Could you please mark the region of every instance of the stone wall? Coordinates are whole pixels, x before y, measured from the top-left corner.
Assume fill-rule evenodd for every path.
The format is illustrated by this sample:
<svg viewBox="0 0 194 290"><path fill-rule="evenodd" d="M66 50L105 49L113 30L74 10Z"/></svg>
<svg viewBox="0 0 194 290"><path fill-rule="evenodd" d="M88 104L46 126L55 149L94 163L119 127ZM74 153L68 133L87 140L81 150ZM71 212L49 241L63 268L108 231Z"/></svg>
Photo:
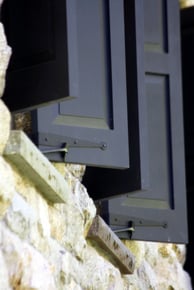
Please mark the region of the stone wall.
<svg viewBox="0 0 194 290"><path fill-rule="evenodd" d="M96 209L85 188L81 183L81 178L84 173L84 167L78 165L56 164L51 165L41 153L33 147L27 137L23 137L21 144L19 140L14 139L12 151L12 156L10 152L10 139L11 133L10 129L11 117L9 111L2 100L0 100L0 290L86 290L137 290L141 289L158 290L190 290L191 286L189 277L183 268L185 260L185 246L168 244L130 241L123 241L124 245L134 254L136 260L134 274L125 275L111 262L111 258L102 251L100 247L96 247L86 236L96 214ZM10 55L10 49L7 45L2 26L0 24L0 90L1 96L4 89L5 73ZM16 150L22 146L23 151L16 156Z"/></svg>
<svg viewBox="0 0 194 290"><path fill-rule="evenodd" d="M180 7L183 8L189 7L194 5L194 0L179 0L180 4Z"/></svg>

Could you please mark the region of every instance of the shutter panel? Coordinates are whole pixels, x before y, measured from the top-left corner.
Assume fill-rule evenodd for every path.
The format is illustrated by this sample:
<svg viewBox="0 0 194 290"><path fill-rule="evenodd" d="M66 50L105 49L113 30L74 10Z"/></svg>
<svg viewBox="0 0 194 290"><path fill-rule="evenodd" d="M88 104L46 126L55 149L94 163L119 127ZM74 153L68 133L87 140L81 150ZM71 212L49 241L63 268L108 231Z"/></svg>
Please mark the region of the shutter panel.
<svg viewBox="0 0 194 290"><path fill-rule="evenodd" d="M178 1L151 0L125 1L126 7L125 15L126 23L126 44L128 83L128 91L130 91L131 84L134 80L131 73L130 62L134 57L130 40L136 38L136 83L137 101L131 99L132 95L128 94L129 103L138 114L134 120L129 126L129 133L133 126L138 129L138 136L133 136L135 145L130 152L131 168L123 171L110 172L105 170L95 174L96 169L89 169L85 178L85 185L97 200L99 195L102 199L97 201L99 212L114 230L121 230L117 234L122 238L130 238L140 240L175 242L185 243L187 239L186 204L184 158L183 125L181 91L181 82L179 22L179 8ZM106 200L106 196L122 194ZM122 230L131 227L136 231ZM138 161L139 170L132 171L137 167ZM129 20L134 12L134 19ZM129 106L129 115L131 111Z"/></svg>
<svg viewBox="0 0 194 290"><path fill-rule="evenodd" d="M27 1L23 0L17 1L6 0L2 6L1 19L4 24L8 42L13 51L7 75L6 87L4 97L6 103L11 111L20 110L40 105L69 97L76 97L76 78L72 81L70 77L69 67L71 63L72 55L68 56L69 50L67 43L71 42L70 36L67 32L67 27L66 6L65 1L59 0L55 1L51 0L43 0ZM69 54L74 54L73 49Z"/></svg>
<svg viewBox="0 0 194 290"><path fill-rule="evenodd" d="M70 56L71 65L69 67L70 75L77 91L77 97L71 100L60 102L50 106L39 108L33 112L33 120L34 130L32 138L42 151L56 150L54 148L60 148L66 143L69 147L69 151L64 158L68 162L83 163L98 166L125 168L129 167L127 116L126 78L125 63L124 15L123 1L112 0L108 1L100 0L96 1L84 0L66 0L68 30L70 42L69 44L69 51L74 50L74 55ZM64 160L63 154L56 152L47 155L50 160L60 161Z"/></svg>

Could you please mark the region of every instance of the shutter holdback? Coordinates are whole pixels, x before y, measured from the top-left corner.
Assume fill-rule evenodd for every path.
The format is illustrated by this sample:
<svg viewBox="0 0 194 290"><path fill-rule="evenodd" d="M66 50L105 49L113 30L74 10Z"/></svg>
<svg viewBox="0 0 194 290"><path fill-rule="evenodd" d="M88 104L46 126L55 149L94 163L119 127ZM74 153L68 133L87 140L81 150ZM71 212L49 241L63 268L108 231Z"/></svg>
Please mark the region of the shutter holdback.
<svg viewBox="0 0 194 290"><path fill-rule="evenodd" d="M68 152L68 149L71 148L98 148L104 151L105 150L107 149L107 144L104 142L99 142L101 143L96 142L92 142L85 140L75 139L71 138L67 138L66 142L64 143L63 144L61 148L57 148L46 150L44 150L40 151L44 154L47 154L61 152L65 154L64 159L65 162L65 157Z"/></svg>
<svg viewBox="0 0 194 290"><path fill-rule="evenodd" d="M128 227L120 228L115 228L117 229L112 228L112 229L114 233L129 232L129 238L131 241L132 237L132 236L136 229L136 227L163 227L164 229L168 227L167 222L159 222L143 219L138 219L134 218L134 219L129 221L128 223Z"/></svg>

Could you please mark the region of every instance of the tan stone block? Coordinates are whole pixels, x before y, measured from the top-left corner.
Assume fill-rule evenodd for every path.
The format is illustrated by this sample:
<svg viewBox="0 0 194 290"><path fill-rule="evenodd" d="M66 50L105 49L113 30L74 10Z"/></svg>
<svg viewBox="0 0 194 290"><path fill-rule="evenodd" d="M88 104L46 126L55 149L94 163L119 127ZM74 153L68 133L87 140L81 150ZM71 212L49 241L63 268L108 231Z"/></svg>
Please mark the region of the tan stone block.
<svg viewBox="0 0 194 290"><path fill-rule="evenodd" d="M83 275L81 283L80 283L83 288L84 289L91 290L89 289L96 290L104 290L111 289L120 290L124 290L124 282L121 275L120 271L109 262L99 255L96 250L92 247L91 246L87 246L85 250L85 257L83 265L83 271L84 275Z"/></svg>
<svg viewBox="0 0 194 290"><path fill-rule="evenodd" d="M5 85L5 76L11 54L11 49L7 44L6 35L5 37L4 29L2 23L0 23L0 97L2 97L4 91ZM1 6L1 1L0 4Z"/></svg>
<svg viewBox="0 0 194 290"><path fill-rule="evenodd" d="M68 171L68 172L72 174L72 176L76 177L77 178L81 181L85 172L86 168L86 166L85 165L73 164L63 163L59 163L53 162L53 164L60 173L64 176L65 176L67 169Z"/></svg>
<svg viewBox="0 0 194 290"><path fill-rule="evenodd" d="M62 205L59 204L54 206L58 211L58 218L55 218L55 217L54 211L52 211L54 215L53 217L52 214L49 214L50 218L50 221L52 237L56 239L59 238L61 239L57 240L67 249L71 252L82 261L83 251L86 245L86 241L83 235L84 235L84 220L79 210L76 205L72 206L66 204ZM58 227L58 229L57 230L54 228ZM61 221L57 223L57 220Z"/></svg>
<svg viewBox="0 0 194 290"><path fill-rule="evenodd" d="M172 249L175 253L179 262L183 265L184 265L186 258L186 246L183 244L172 244Z"/></svg>
<svg viewBox="0 0 194 290"><path fill-rule="evenodd" d="M159 254L164 258L169 258L171 254L170 251L170 247L169 249L168 245L164 245L166 244L162 245L158 248L158 250Z"/></svg>
<svg viewBox="0 0 194 290"><path fill-rule="evenodd" d="M17 236L10 232L1 224L0 225L2 232L2 236L1 247L4 260L8 271L10 286L14 289L21 289L52 290L56 290L52 269L52 265L37 251L29 245L21 241Z"/></svg>
<svg viewBox="0 0 194 290"><path fill-rule="evenodd" d="M138 278L141 282L141 283L145 289L157 289L157 276L154 270L146 260L145 259L137 271Z"/></svg>
<svg viewBox="0 0 194 290"><path fill-rule="evenodd" d="M14 180L11 168L1 156L0 157L0 217L2 218L10 205L14 194L15 193L14 184Z"/></svg>
<svg viewBox="0 0 194 290"><path fill-rule="evenodd" d="M194 0L179 0L180 6L182 8L186 8L194 5Z"/></svg>
<svg viewBox="0 0 194 290"><path fill-rule="evenodd" d="M11 290L9 283L9 279L7 266L5 262L4 258L2 254L2 251L0 251L0 289L5 290Z"/></svg>
<svg viewBox="0 0 194 290"><path fill-rule="evenodd" d="M28 239L30 232L32 223L34 222L35 218L34 213L31 206L17 193L15 193L14 198L13 196L12 202L8 210L7 211L4 219L9 228L15 233L22 239Z"/></svg>
<svg viewBox="0 0 194 290"><path fill-rule="evenodd" d="M3 152L6 144L9 138L10 131L11 117L10 113L8 109L5 105L3 101L1 99L0 102L0 154L1 156Z"/></svg>
<svg viewBox="0 0 194 290"><path fill-rule="evenodd" d="M145 244L144 242L134 241L127 240L123 240L124 245L131 251L135 258L135 269L139 268L143 261L144 261L145 257Z"/></svg>
<svg viewBox="0 0 194 290"><path fill-rule="evenodd" d="M71 205L62 204L58 204L54 206L52 210L52 208L50 208L51 213L48 215L52 216L52 212L55 211L58 216L60 212L61 217L58 226L63 228L63 234L65 231L65 236L68 237L68 232L70 237L73 239L72 235L81 236L86 236L89 229L96 214L96 208L92 199L90 198L86 189L80 182L79 179L74 177L67 169L63 164L58 164L57 169L64 177L70 188L72 193L71 198L72 196L72 201ZM53 220L52 232L59 233L60 229L56 229L55 220L55 216Z"/></svg>
<svg viewBox="0 0 194 290"><path fill-rule="evenodd" d="M50 206L49 209L49 221L50 225L51 237L55 239L61 243L62 243L64 235L64 234L66 231L66 220L64 215L56 207ZM58 207L62 207L62 205L58 205Z"/></svg>

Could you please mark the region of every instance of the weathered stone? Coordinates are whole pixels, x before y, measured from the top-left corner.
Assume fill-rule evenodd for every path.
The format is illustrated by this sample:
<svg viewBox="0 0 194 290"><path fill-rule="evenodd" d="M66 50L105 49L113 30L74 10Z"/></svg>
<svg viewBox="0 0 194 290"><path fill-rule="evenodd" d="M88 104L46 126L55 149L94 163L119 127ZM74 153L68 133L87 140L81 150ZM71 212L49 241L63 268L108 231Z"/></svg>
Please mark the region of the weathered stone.
<svg viewBox="0 0 194 290"><path fill-rule="evenodd" d="M161 290L166 289L187 290L191 290L191 286L189 278L182 268L182 264L184 260L184 248L177 245L176 247L170 244L154 243L149 243L133 241L124 241L125 245L128 246L137 259L136 269L132 275L124 275L122 278L120 270L115 265L114 257L115 253L111 253L108 246L108 253L100 247L86 241L85 237L96 213L95 207L85 188L75 176L66 169L65 177L71 194L69 196L71 202L56 204L50 203L40 194L35 180L31 180L23 173L13 166L7 171L6 168L7 164L1 156L0 161L0 173L5 171L11 173L6 181L0 189L4 197L9 195L6 194L7 184L12 184L9 200L4 216L4 220L11 231L15 233L13 236L13 245L9 242L5 242L5 235L1 230L0 239L0 243L11 286L17 287L16 290L27 289L40 289L44 286L37 284L45 282L45 275L42 279L34 267L35 262L34 257L39 257L35 254L36 250L25 243L28 242L39 251L41 257L37 269L41 270L41 265L45 265L47 276L50 284L45 284L45 289L67 289L105 290L109 289L120 290L140 290L148 289ZM31 257L31 249L33 255L32 263L28 261ZM0 223L0 229L6 227ZM8 251L7 245L13 249ZM26 252L26 246L29 246ZM19 249L15 251L15 247ZM15 194L13 198L13 191Z"/></svg>
<svg viewBox="0 0 194 290"><path fill-rule="evenodd" d="M108 226L103 220L100 216L96 216L90 229L87 236L88 239L92 239L97 245L99 247L103 250L108 253L110 257L112 257L113 261L111 262L116 265L115 266L119 268L122 274L132 274L134 270L135 265L135 261L134 257L131 252L127 249L121 241Z"/></svg>
<svg viewBox="0 0 194 290"><path fill-rule="evenodd" d="M76 206L70 206L65 204L63 205L59 205L55 205L55 209L56 207L61 217L62 221L57 224L53 223L58 221L53 219L51 214L50 217L51 231L52 237L56 239L60 237L59 242L69 251L73 253L77 257L81 260L83 259L83 253L84 249L86 246L86 241L84 237L84 221L81 214L77 208ZM58 230L55 230L56 226L58 226ZM58 233L58 236L54 235Z"/></svg>
<svg viewBox="0 0 194 290"><path fill-rule="evenodd" d="M85 258L83 262L83 271L82 280L80 284L83 288L83 289L92 290L105 290L109 289L118 290L122 290L124 289L124 285L122 277L120 272L118 268L113 266L113 264L105 259L104 260L103 253L99 255L99 253L94 247L88 246L87 247L85 251Z"/></svg>
<svg viewBox="0 0 194 290"><path fill-rule="evenodd" d="M145 259L145 242L129 240L123 240L124 245L132 252L135 258L135 267L136 269L139 268L142 263Z"/></svg>
<svg viewBox="0 0 194 290"><path fill-rule="evenodd" d="M182 8L191 7L189 6L194 6L194 0L179 0L180 6Z"/></svg>
<svg viewBox="0 0 194 290"><path fill-rule="evenodd" d="M47 159L36 147L25 134L21 131L11 131L10 137L4 152L5 157L19 169L23 175L27 176L31 180L36 184L36 186L44 196L47 199L52 202L58 202L56 203L65 202L70 202L70 191L65 180L63 178Z"/></svg>
<svg viewBox="0 0 194 290"><path fill-rule="evenodd" d="M11 290L9 283L9 279L7 266L5 262L4 258L2 254L2 251L0 251L0 289L3 290Z"/></svg>
<svg viewBox="0 0 194 290"><path fill-rule="evenodd" d="M72 280L71 280L69 284L65 285L63 288L63 290L83 290L83 288L82 288Z"/></svg>
<svg viewBox="0 0 194 290"><path fill-rule="evenodd" d="M96 208L93 201L89 196L86 189L78 180L74 178L74 182L72 182L72 188L71 188L73 196L74 202L76 209L81 215L82 221L83 221L84 231L84 233L85 237L92 223L94 218L96 215Z"/></svg>
<svg viewBox="0 0 194 290"><path fill-rule="evenodd" d="M12 173L11 168L0 155L0 218L2 218L5 214L11 203L13 196L15 192L14 185L13 173Z"/></svg>
<svg viewBox="0 0 194 290"><path fill-rule="evenodd" d="M29 237L32 222L35 218L34 213L31 207L19 194L15 193L14 197L13 197L11 205L7 211L5 216L5 220L9 228L21 238L24 239L30 238Z"/></svg>
<svg viewBox="0 0 194 290"><path fill-rule="evenodd" d="M141 265L137 270L138 281L139 280L140 280L142 285L143 285L145 289L157 289L157 281L156 272L155 274L154 270L147 261L143 261Z"/></svg>
<svg viewBox="0 0 194 290"><path fill-rule="evenodd" d="M53 164L60 173L64 176L67 171L73 175L73 176L77 178L78 178L81 182L86 169L86 166L84 165L75 164L61 163L57 163L53 162Z"/></svg>
<svg viewBox="0 0 194 290"><path fill-rule="evenodd" d="M92 222L96 214L96 208L93 201L89 196L87 192L85 187L80 183L79 179L75 177L69 172L67 170L64 165L62 167L64 171L60 171L64 176L67 181L72 193L72 205L61 204L57 204L48 208L50 212L49 216L53 218L50 219L51 227L51 233L52 237L60 240L70 251L74 251L75 255L79 256L80 259L82 259L82 253L86 243L85 237Z"/></svg>
<svg viewBox="0 0 194 290"><path fill-rule="evenodd" d="M10 126L11 118L10 113L2 100L0 98L0 154L1 156L3 152L7 142L9 138L10 130ZM0 81L1 83L1 79Z"/></svg>
<svg viewBox="0 0 194 290"><path fill-rule="evenodd" d="M9 232L1 223L2 237L1 244L2 254L7 268L9 279L10 285L14 290L26 289L43 290L41 289L50 290L57 290L54 286L54 281L52 273L52 267L42 255L30 246L23 242L16 236Z"/></svg>
<svg viewBox="0 0 194 290"><path fill-rule="evenodd" d="M184 265L186 258L186 245L182 244L172 244L172 249L175 253L178 261L183 265Z"/></svg>
<svg viewBox="0 0 194 290"><path fill-rule="evenodd" d="M13 114L13 128L16 130L21 130L28 134L32 133L32 127L31 112L27 111L28 112L21 112Z"/></svg>
<svg viewBox="0 0 194 290"><path fill-rule="evenodd" d="M5 76L11 54L11 48L7 45L7 41L5 36L4 29L2 23L0 23L0 97L2 97L4 91L5 85ZM2 2L2 0L0 2L0 6Z"/></svg>

